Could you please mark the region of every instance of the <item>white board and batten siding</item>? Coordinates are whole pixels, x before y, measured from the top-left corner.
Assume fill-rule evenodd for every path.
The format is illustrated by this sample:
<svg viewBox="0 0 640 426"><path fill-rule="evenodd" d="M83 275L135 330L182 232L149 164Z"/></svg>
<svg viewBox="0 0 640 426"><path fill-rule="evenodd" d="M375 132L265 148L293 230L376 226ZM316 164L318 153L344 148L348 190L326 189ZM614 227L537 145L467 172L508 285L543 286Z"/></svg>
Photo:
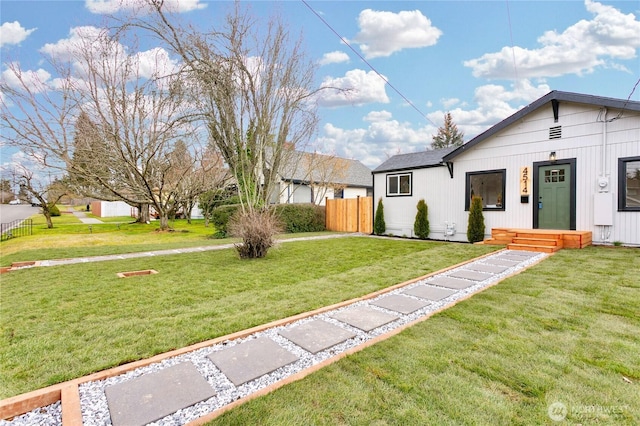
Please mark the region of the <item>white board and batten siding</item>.
<svg viewBox="0 0 640 426"><path fill-rule="evenodd" d="M452 179L446 166L401 171L412 172L412 196L386 197L386 175L392 172L374 174L375 204L382 196L388 234L413 236L413 224L419 199L425 199L429 208L430 238L467 241L466 234L468 213L465 209L466 173L496 170L506 170L504 211L484 210L485 232L487 239L492 228L533 228L534 208L538 207L531 190L528 203L520 203L520 169L528 166L532 176L534 163L548 161L550 152L555 152L558 160L576 159L576 230L592 231L594 243L619 241L631 245L640 245L640 211L618 211L618 158L640 156L640 114L636 111L624 111L620 118L606 123L606 135L601 108L596 105L561 102L558 121L554 121L550 106L537 109L454 157ZM611 206L595 206L601 191L597 181L601 175L609 179L605 192L612 194L607 199ZM613 225L607 229L597 225L593 217L596 207L612 215ZM444 236L445 222L456 222L456 234L448 238ZM561 138L550 139L549 129L561 125ZM607 112L607 120L616 117L620 111L612 109Z"/></svg>
<svg viewBox="0 0 640 426"><path fill-rule="evenodd" d="M444 239L445 221L455 221L450 214L456 207L456 198L450 196L448 187L450 178L446 166L436 167L397 172L379 173L374 174L374 189L375 195L374 208L376 208L379 198L382 198L386 228L386 233L390 235L412 237L414 236L413 227L417 210L417 204L420 199L424 199L429 209L428 213L430 224L430 238L439 239ZM386 196L386 175L397 173L412 173L412 196ZM466 240L466 228L465 235L463 240ZM464 210L464 203L461 209Z"/></svg>

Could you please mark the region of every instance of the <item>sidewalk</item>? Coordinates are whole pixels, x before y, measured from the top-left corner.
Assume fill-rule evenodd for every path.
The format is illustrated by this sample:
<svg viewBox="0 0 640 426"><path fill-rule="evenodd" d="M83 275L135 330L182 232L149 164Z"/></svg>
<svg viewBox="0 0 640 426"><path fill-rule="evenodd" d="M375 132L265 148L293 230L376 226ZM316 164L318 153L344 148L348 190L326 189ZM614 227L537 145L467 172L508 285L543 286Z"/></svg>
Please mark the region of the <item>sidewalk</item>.
<svg viewBox="0 0 640 426"><path fill-rule="evenodd" d="M75 210L73 207L69 207L68 211L78 218L83 224L101 224L105 222L95 218L88 218L85 212Z"/></svg>
<svg viewBox="0 0 640 426"><path fill-rule="evenodd" d="M0 421L0 425L25 425L29 424L56 425L65 424L136 426L152 423L166 425L199 425L242 403L299 379L343 357L387 338L515 274L546 258L548 254L509 250L501 250L473 260L360 298L292 317L130 364L31 393L33 398L51 394L61 395L58 401L15 418L12 422ZM9 403L21 403L19 396L0 402L0 414L5 413Z"/></svg>
<svg viewBox="0 0 640 426"><path fill-rule="evenodd" d="M44 267L83 263L130 259L146 257L181 254L228 249L234 247L233 243L224 244L160 250L107 255L89 256L85 257L31 261L27 262L17 262L17 266L12 267L12 269L18 269L36 267ZM284 243L296 241L341 238L356 236L362 234L332 234L312 237L292 238L276 240L279 243Z"/></svg>

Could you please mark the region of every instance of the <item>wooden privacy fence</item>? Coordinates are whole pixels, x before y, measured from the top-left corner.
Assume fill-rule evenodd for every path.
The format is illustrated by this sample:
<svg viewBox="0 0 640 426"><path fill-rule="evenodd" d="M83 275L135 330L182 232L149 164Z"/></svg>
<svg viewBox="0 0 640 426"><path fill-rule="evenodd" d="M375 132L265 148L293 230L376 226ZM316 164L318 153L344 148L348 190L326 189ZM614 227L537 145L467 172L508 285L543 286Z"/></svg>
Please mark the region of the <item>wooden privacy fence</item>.
<svg viewBox="0 0 640 426"><path fill-rule="evenodd" d="M371 234L373 230L373 197L360 197L349 199L326 199L326 229L331 231L348 232L358 232L367 234Z"/></svg>

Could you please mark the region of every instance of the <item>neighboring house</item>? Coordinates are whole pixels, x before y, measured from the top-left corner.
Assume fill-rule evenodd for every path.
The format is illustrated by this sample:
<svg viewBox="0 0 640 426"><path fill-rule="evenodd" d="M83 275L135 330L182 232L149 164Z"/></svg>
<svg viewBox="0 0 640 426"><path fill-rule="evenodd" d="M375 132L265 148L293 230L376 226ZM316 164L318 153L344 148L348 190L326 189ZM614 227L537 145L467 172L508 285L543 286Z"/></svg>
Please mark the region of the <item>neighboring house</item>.
<svg viewBox="0 0 640 426"><path fill-rule="evenodd" d="M399 155L390 158L373 171L375 205L380 197L383 201L387 234L412 236L417 202L424 198L428 206L430 226L430 238L466 241L468 211L472 196L482 196L484 210L485 232L488 237L492 228L554 229L592 231L593 243L620 242L631 245L640 245L640 102L556 91L552 91L458 148Z"/></svg>
<svg viewBox="0 0 640 426"><path fill-rule="evenodd" d="M294 151L287 155L279 173L280 180L271 199L271 203L313 203L319 205L324 205L326 199L343 198L353 198L371 196L372 192L372 177L371 170L357 160L351 160L339 157L298 151Z"/></svg>

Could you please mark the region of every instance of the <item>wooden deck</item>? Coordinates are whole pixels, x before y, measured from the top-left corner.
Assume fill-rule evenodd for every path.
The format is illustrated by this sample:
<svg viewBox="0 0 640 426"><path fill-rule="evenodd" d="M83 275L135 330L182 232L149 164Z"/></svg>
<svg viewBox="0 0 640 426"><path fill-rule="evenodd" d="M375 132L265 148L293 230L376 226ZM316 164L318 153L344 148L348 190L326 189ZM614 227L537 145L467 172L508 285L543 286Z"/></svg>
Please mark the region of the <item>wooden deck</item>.
<svg viewBox="0 0 640 426"><path fill-rule="evenodd" d="M580 231L558 230L536 229L498 228L492 228L491 238L483 242L483 244L505 245L510 249L552 253L563 248L580 249L592 245L592 231Z"/></svg>

